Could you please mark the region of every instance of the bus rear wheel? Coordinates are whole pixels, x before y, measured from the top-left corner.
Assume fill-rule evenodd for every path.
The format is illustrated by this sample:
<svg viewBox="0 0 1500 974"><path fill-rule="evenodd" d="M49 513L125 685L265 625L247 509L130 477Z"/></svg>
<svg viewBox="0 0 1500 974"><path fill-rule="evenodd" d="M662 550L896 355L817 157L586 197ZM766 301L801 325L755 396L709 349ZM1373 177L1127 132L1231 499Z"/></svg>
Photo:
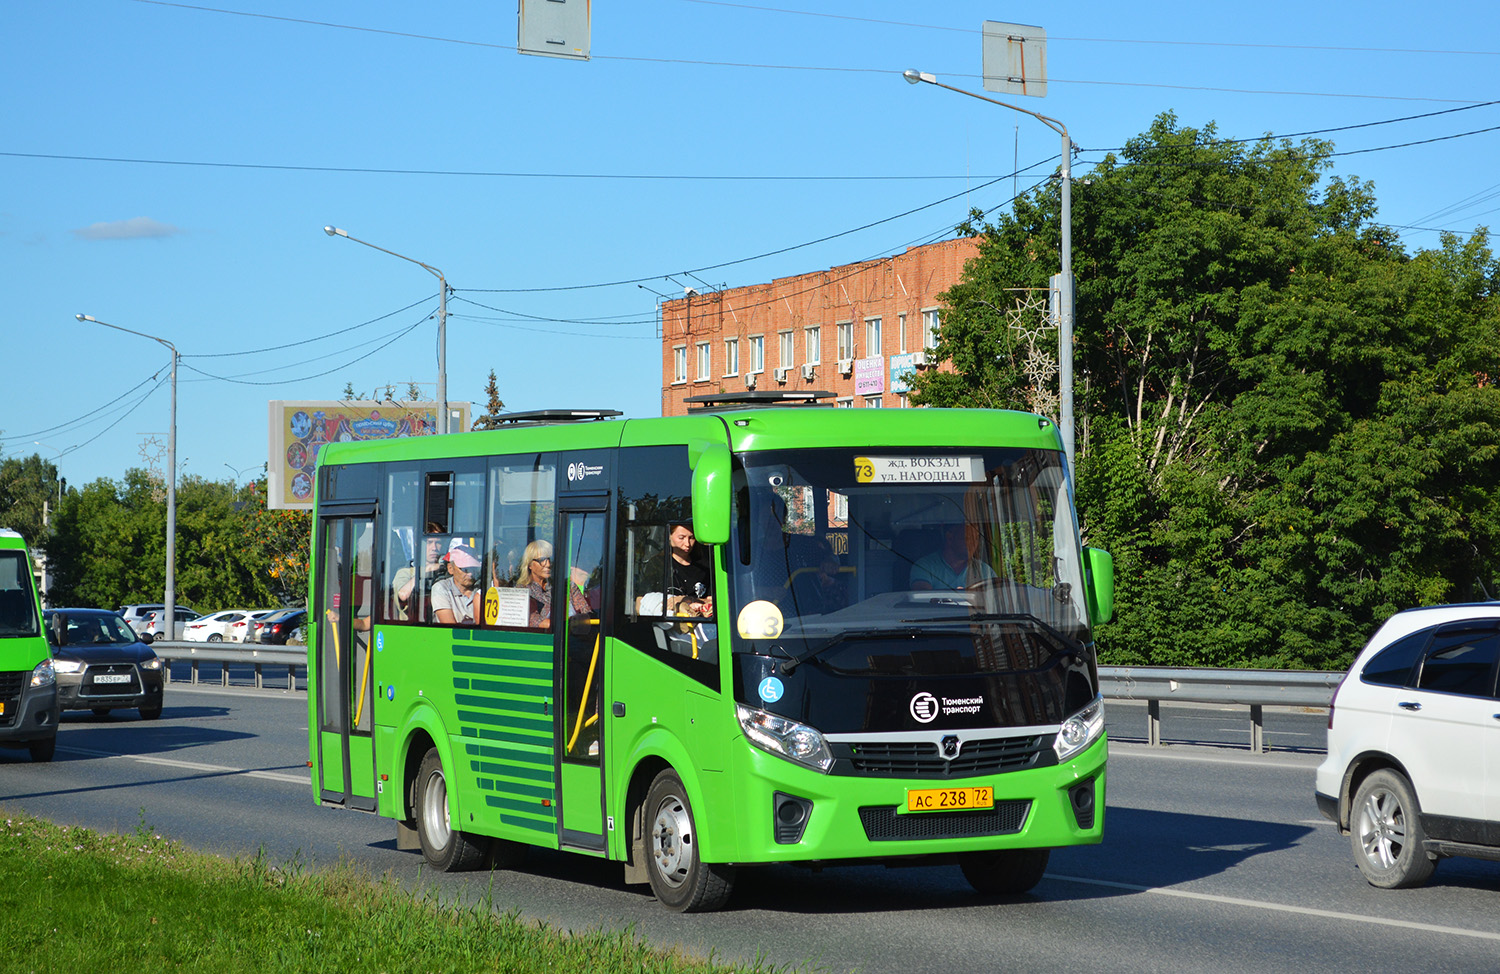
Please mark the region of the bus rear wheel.
<svg viewBox="0 0 1500 974"><path fill-rule="evenodd" d="M966 854L960 864L965 878L978 893L989 895L1014 895L1031 891L1043 877L1050 855L1050 849L1018 849L1014 850L999 850Z"/></svg>
<svg viewBox="0 0 1500 974"><path fill-rule="evenodd" d="M707 912L722 908L733 890L734 871L731 867L703 862L699 853L699 843L691 806L680 777L674 771L666 770L657 775L648 792L644 812L647 835L646 869L653 892L662 904L677 912Z"/></svg>
<svg viewBox="0 0 1500 974"><path fill-rule="evenodd" d="M424 857L433 867L443 871L461 871L474 869L483 862L486 850L483 838L451 828L448 794L445 774L438 751L433 747L427 751L420 764L416 786L415 814L420 844Z"/></svg>

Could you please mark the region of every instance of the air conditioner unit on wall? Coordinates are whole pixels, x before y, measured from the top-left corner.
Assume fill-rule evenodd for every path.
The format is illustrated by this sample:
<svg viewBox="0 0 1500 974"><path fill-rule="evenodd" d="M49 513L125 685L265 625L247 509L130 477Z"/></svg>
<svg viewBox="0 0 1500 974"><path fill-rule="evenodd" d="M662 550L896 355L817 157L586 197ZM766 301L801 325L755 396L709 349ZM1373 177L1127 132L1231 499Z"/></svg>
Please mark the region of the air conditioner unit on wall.
<svg viewBox="0 0 1500 974"><path fill-rule="evenodd" d="M779 383L784 385L787 382L789 369L784 367L774 369L775 380Z"/></svg>
<svg viewBox="0 0 1500 974"><path fill-rule="evenodd" d="M925 367L929 365L929 357L927 351L917 351L913 353L913 364L917 367Z"/></svg>
<svg viewBox="0 0 1500 974"><path fill-rule="evenodd" d="M757 385L757 374L753 373L745 375L745 385L748 390L754 390Z"/></svg>
<svg viewBox="0 0 1500 974"><path fill-rule="evenodd" d="M841 375L848 376L852 374L853 364L853 359L843 359L838 361L837 369Z"/></svg>
<svg viewBox="0 0 1500 974"><path fill-rule="evenodd" d="M812 363L808 363L801 366L803 380L812 381L815 377L815 365Z"/></svg>

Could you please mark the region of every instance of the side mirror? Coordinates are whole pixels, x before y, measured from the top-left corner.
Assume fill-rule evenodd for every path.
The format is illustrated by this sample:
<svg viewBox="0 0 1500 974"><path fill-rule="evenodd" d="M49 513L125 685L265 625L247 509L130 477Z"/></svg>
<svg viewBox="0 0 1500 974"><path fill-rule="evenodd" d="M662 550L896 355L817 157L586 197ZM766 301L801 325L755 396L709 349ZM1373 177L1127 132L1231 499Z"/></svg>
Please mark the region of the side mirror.
<svg viewBox="0 0 1500 974"><path fill-rule="evenodd" d="M151 632L147 631L137 635L138 641L145 645L149 645L153 642L155 638Z"/></svg>
<svg viewBox="0 0 1500 974"><path fill-rule="evenodd" d="M693 472L691 503L694 535L699 542L712 545L723 544L728 541L730 532L731 471L730 452L726 444L715 443L707 446L700 455Z"/></svg>
<svg viewBox="0 0 1500 974"><path fill-rule="evenodd" d="M54 612L50 618L50 624L48 628L48 634L49 642L54 646L63 646L67 623L66 615Z"/></svg>
<svg viewBox="0 0 1500 974"><path fill-rule="evenodd" d="M1098 625L1112 621L1115 615L1113 558L1110 553L1102 549L1087 547L1083 549L1086 573L1087 603L1091 624Z"/></svg>

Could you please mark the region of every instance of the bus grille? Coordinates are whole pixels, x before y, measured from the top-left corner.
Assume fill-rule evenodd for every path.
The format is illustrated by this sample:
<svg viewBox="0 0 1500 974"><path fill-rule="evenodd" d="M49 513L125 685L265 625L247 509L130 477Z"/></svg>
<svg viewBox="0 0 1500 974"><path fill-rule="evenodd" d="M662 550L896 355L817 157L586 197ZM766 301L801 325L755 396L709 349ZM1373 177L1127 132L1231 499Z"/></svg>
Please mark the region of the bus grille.
<svg viewBox="0 0 1500 974"><path fill-rule="evenodd" d="M13 671L9 672L0 672L0 702L4 703L3 714L0 714L0 727L8 727L13 725L20 708L21 697L24 686L30 675L30 671Z"/></svg>
<svg viewBox="0 0 1500 974"><path fill-rule="evenodd" d="M1030 810L1031 800L998 801L994 809L970 811L897 814L897 806L860 807L859 813L868 841L886 841L961 838L1016 834L1022 830Z"/></svg>
<svg viewBox="0 0 1500 974"><path fill-rule="evenodd" d="M965 742L959 755L950 761L942 759L936 744L924 741L855 743L848 745L849 766L854 774L863 776L954 779L1037 768L1042 754L1052 754L1047 741L1042 735L971 740Z"/></svg>

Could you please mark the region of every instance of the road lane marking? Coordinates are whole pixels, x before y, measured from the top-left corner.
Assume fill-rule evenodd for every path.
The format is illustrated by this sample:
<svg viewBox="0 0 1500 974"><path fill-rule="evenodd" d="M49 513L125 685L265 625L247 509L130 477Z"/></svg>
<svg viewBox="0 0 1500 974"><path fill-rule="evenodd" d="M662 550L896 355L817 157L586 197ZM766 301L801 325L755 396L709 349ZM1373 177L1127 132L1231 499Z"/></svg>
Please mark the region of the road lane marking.
<svg viewBox="0 0 1500 974"><path fill-rule="evenodd" d="M1213 894L1199 893L1169 888L1153 887L1103 880L1046 873L1045 878L1065 882L1162 895L1171 897L1315 917L1442 934L1462 936L1487 940L1500 941L1500 934L1405 920L1382 918L1307 907L1301 907Z"/></svg>
<svg viewBox="0 0 1500 974"><path fill-rule="evenodd" d="M158 765L178 769L217 774L238 775L300 785L309 785L310 777L303 777L277 772L261 770L251 770L144 755L130 755L73 747L60 746L57 750L87 756L114 759L124 759L146 764Z"/></svg>

